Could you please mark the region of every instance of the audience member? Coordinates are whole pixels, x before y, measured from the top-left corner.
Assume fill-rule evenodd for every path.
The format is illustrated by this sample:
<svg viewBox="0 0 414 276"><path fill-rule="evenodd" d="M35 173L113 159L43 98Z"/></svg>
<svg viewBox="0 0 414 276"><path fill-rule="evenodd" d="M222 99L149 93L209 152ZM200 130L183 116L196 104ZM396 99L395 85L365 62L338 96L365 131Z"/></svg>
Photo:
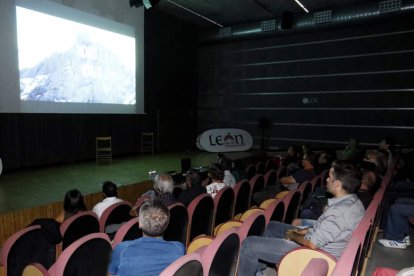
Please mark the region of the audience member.
<svg viewBox="0 0 414 276"><path fill-rule="evenodd" d="M97 214L98 218L100 218L103 212L109 207L114 204L122 201L122 199L117 198L117 185L110 181L105 181L102 186L103 201L102 201L98 203L93 207L92 211Z"/></svg>
<svg viewBox="0 0 414 276"><path fill-rule="evenodd" d="M224 177L224 173L220 165L218 164L212 164L209 169L208 175L212 181L211 183L206 186L207 192L208 193L214 198L215 196L219 191L220 190L225 187L225 185L223 181Z"/></svg>
<svg viewBox="0 0 414 276"><path fill-rule="evenodd" d="M302 163L303 169L296 171L293 175L281 178L279 181L279 184L273 186L269 186L262 191L257 192L253 195L253 199L255 203L260 205L263 201L270 198L274 198L284 187L288 187L288 189L294 189L300 184L306 181L310 181L315 175L315 166L317 162L317 158L315 153L310 152L303 156Z"/></svg>
<svg viewBox="0 0 414 276"><path fill-rule="evenodd" d="M327 149L329 150L325 150L320 153L318 160L317 168L319 172L322 172L324 170L329 170L333 161L337 159L336 156L336 152L335 150Z"/></svg>
<svg viewBox="0 0 414 276"><path fill-rule="evenodd" d="M168 225L170 216L168 208L156 199L147 202L143 204L139 211L139 227L143 233L143 237L130 241L125 241L116 246L113 252L111 262L108 271L110 275L118 275L127 276L144 275L153 276L158 275L169 265L177 259L185 254L185 249L183 244L177 241L165 241L162 237Z"/></svg>
<svg viewBox="0 0 414 276"><path fill-rule="evenodd" d="M362 177L361 184L359 188L356 193L356 194L363 204L365 209L367 209L373 198L375 190L375 186L377 182L376 176L374 172L372 171L366 170L362 170Z"/></svg>
<svg viewBox="0 0 414 276"><path fill-rule="evenodd" d="M193 199L199 195L207 192L206 188L200 185L202 181L200 172L197 170L191 169L193 170L188 171L186 175L186 182L185 182L187 189L181 192L178 198L178 201L182 203L186 206L188 206Z"/></svg>
<svg viewBox="0 0 414 276"><path fill-rule="evenodd" d="M360 152L359 143L357 139L351 138L343 151L341 152L340 157L342 159L348 160L351 161L355 161L356 158Z"/></svg>
<svg viewBox="0 0 414 276"><path fill-rule="evenodd" d="M83 196L80 191L76 189L71 189L73 190L70 190L65 194L63 207L63 211L56 216L55 219L57 222L62 223L69 218L79 212L86 211L87 209L85 205Z"/></svg>
<svg viewBox="0 0 414 276"><path fill-rule="evenodd" d="M386 247L400 249L406 249L411 243L409 235L409 218L414 216L414 198L400 198L393 204L389 210L387 217L387 221L384 233L384 239L379 239L378 242Z"/></svg>
<svg viewBox="0 0 414 276"><path fill-rule="evenodd" d="M299 169L300 169L299 160L300 162L300 156L303 156L299 147L295 145L292 145L288 148L286 156L283 158L282 163L287 169L290 175L291 174Z"/></svg>
<svg viewBox="0 0 414 276"><path fill-rule="evenodd" d="M232 159L231 159L227 157L222 157L219 164L221 165L224 171L224 176L223 181L225 185L231 187L233 189L236 183L236 180L231 171L233 163Z"/></svg>
<svg viewBox="0 0 414 276"><path fill-rule="evenodd" d="M232 175L235 177L236 183L244 179L247 179L247 176L243 167L243 164L241 160L235 160L233 163Z"/></svg>
<svg viewBox="0 0 414 276"><path fill-rule="evenodd" d="M368 152L367 150L364 160L365 162L369 162L374 164L376 168L375 171L376 174L383 176L386 172L388 165L388 159L387 152L383 151L375 150L369 150Z"/></svg>
<svg viewBox="0 0 414 276"><path fill-rule="evenodd" d="M339 258L346 246L355 228L362 218L364 214L364 208L361 202L354 193L360 184L360 172L358 168L349 162L343 161L335 161L330 169L327 181L327 191L335 196L328 200L328 204L323 213L318 220L310 223L310 227L306 229L301 229L294 226L271 220L266 229L263 237L253 236L247 237L242 244L239 262L239 276L245 276L260 275L261 271L266 268L266 264L261 262L274 263L278 263L283 256L288 252L293 249L303 246L313 249L321 249L329 253L335 257Z"/></svg>

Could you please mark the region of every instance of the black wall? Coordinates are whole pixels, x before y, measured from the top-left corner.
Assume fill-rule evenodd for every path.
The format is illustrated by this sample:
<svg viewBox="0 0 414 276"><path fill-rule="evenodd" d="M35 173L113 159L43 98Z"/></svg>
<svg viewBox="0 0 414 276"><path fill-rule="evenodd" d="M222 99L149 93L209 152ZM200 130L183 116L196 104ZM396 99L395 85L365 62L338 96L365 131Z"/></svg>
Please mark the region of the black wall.
<svg viewBox="0 0 414 276"><path fill-rule="evenodd" d="M283 35L239 41L206 45L199 48L199 95L198 126L200 133L205 129L227 127L244 129L253 134L256 146L260 145L261 132L257 124L260 118L270 119L271 125L266 134L267 138L266 148L285 147L290 144L310 143L317 147L340 147L353 136L366 144L378 143L383 136L395 136L401 144L412 144L414 138L414 15L410 15L390 17L380 21L374 21L330 28L321 28L304 32L287 32Z"/></svg>
<svg viewBox="0 0 414 276"><path fill-rule="evenodd" d="M134 154L138 153L139 147L139 136L141 132L157 130L157 121L160 122L160 150L180 150L185 147L185 143L189 136L181 129L177 128L176 120L185 118L190 125L190 114L192 114L191 98L195 88L194 68L196 67L196 42L197 30L185 23L151 8L145 15L145 105L146 115L80 114L10 114L0 113L0 156L6 169L10 169L58 163L67 163L95 159L95 136L112 136L113 152L115 156ZM157 109L161 117L157 120ZM172 127L166 129L165 125Z"/></svg>

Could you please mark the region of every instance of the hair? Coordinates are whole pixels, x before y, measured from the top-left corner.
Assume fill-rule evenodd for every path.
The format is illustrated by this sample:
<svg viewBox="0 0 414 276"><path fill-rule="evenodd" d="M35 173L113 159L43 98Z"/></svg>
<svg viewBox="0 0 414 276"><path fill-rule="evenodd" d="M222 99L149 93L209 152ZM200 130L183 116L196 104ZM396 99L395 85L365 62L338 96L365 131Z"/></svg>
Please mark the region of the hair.
<svg viewBox="0 0 414 276"><path fill-rule="evenodd" d="M362 172L362 176L361 183L363 182L366 187L370 190L375 186L377 182L377 178L374 172L369 170L364 170L364 169L360 172Z"/></svg>
<svg viewBox="0 0 414 276"><path fill-rule="evenodd" d="M117 197L117 185L110 181L106 181L103 183L102 190L106 197Z"/></svg>
<svg viewBox="0 0 414 276"><path fill-rule="evenodd" d="M210 165L208 174L211 179L216 180L223 180L224 178L224 172L221 165L216 163L217 164L212 164Z"/></svg>
<svg viewBox="0 0 414 276"><path fill-rule="evenodd" d="M186 175L186 179L190 181L192 187L193 186L200 186L202 181L200 172L198 170L192 169L188 171Z"/></svg>
<svg viewBox="0 0 414 276"><path fill-rule="evenodd" d="M313 166L316 166L318 163L318 157L314 152L310 151L306 153L303 154L306 155L306 159L304 160L308 160Z"/></svg>
<svg viewBox="0 0 414 276"><path fill-rule="evenodd" d="M389 137L384 137L381 141L382 143L383 141L385 145L389 145L389 149L393 149L395 147L396 141L394 137L387 136Z"/></svg>
<svg viewBox="0 0 414 276"><path fill-rule="evenodd" d="M231 170L232 168L233 163L232 159L231 159L227 157L222 157L220 160L220 164L223 168L223 170Z"/></svg>
<svg viewBox="0 0 414 276"><path fill-rule="evenodd" d="M64 210L67 214L72 215L78 213L79 211L83 211L87 210L86 206L85 205L83 196L80 191L76 189L73 189L68 191L65 195L64 202Z"/></svg>
<svg viewBox="0 0 414 276"><path fill-rule="evenodd" d="M140 228L146 236L153 237L158 237L163 235L169 223L170 213L167 207L158 200L154 199L146 202L142 205L139 211L139 215L138 219Z"/></svg>
<svg viewBox="0 0 414 276"><path fill-rule="evenodd" d="M348 161L344 160L335 160L332 165L333 171L333 175L335 179L335 180L339 180L342 184L342 189L346 191L349 194L353 193L359 188L361 180L361 173L358 167Z"/></svg>
<svg viewBox="0 0 414 276"><path fill-rule="evenodd" d="M174 188L174 182L171 176L167 174L160 174L156 180L155 179L154 188L155 190L160 193L172 193Z"/></svg>
<svg viewBox="0 0 414 276"><path fill-rule="evenodd" d="M336 160L337 155L335 150L331 149L327 149L322 151L321 151L320 155L325 154L325 157L327 161L327 163L331 164L334 160Z"/></svg>

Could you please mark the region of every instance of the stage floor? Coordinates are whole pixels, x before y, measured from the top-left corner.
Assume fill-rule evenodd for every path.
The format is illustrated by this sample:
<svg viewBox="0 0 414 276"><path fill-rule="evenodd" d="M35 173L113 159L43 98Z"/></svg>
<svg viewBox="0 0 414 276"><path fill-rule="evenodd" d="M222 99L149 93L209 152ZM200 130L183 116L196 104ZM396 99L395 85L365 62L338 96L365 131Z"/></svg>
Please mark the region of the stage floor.
<svg viewBox="0 0 414 276"><path fill-rule="evenodd" d="M42 205L52 202L58 201L62 201L65 193L71 189L78 188L84 195L101 191L101 183L107 180L111 180L119 185L127 185L148 180L148 171L152 170L156 170L160 172L173 171L181 172L181 159L186 158L191 158L191 163L192 167L208 166L211 163L216 161L216 154L203 152L180 152L178 153L166 153L151 155L143 155L131 157L113 159L112 165L98 165L94 162L86 162L67 165L63 165L21 170L9 172L4 171L0 178L0 213ZM253 152L227 153L227 155L234 159L244 158L256 154Z"/></svg>

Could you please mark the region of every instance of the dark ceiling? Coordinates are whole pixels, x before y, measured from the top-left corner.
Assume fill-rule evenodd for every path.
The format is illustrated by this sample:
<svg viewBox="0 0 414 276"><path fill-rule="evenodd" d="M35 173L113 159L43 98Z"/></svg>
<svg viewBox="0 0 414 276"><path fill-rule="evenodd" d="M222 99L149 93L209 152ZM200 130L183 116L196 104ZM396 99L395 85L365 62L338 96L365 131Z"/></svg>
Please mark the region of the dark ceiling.
<svg viewBox="0 0 414 276"><path fill-rule="evenodd" d="M200 28L214 28L222 26L224 27L242 23L254 22L273 19L280 18L285 11L298 15L307 13L293 0L160 0L152 9L158 9L183 19L192 23ZM299 0L310 13L327 9L335 9L339 7L343 7L350 6L362 3L369 2L368 0Z"/></svg>

